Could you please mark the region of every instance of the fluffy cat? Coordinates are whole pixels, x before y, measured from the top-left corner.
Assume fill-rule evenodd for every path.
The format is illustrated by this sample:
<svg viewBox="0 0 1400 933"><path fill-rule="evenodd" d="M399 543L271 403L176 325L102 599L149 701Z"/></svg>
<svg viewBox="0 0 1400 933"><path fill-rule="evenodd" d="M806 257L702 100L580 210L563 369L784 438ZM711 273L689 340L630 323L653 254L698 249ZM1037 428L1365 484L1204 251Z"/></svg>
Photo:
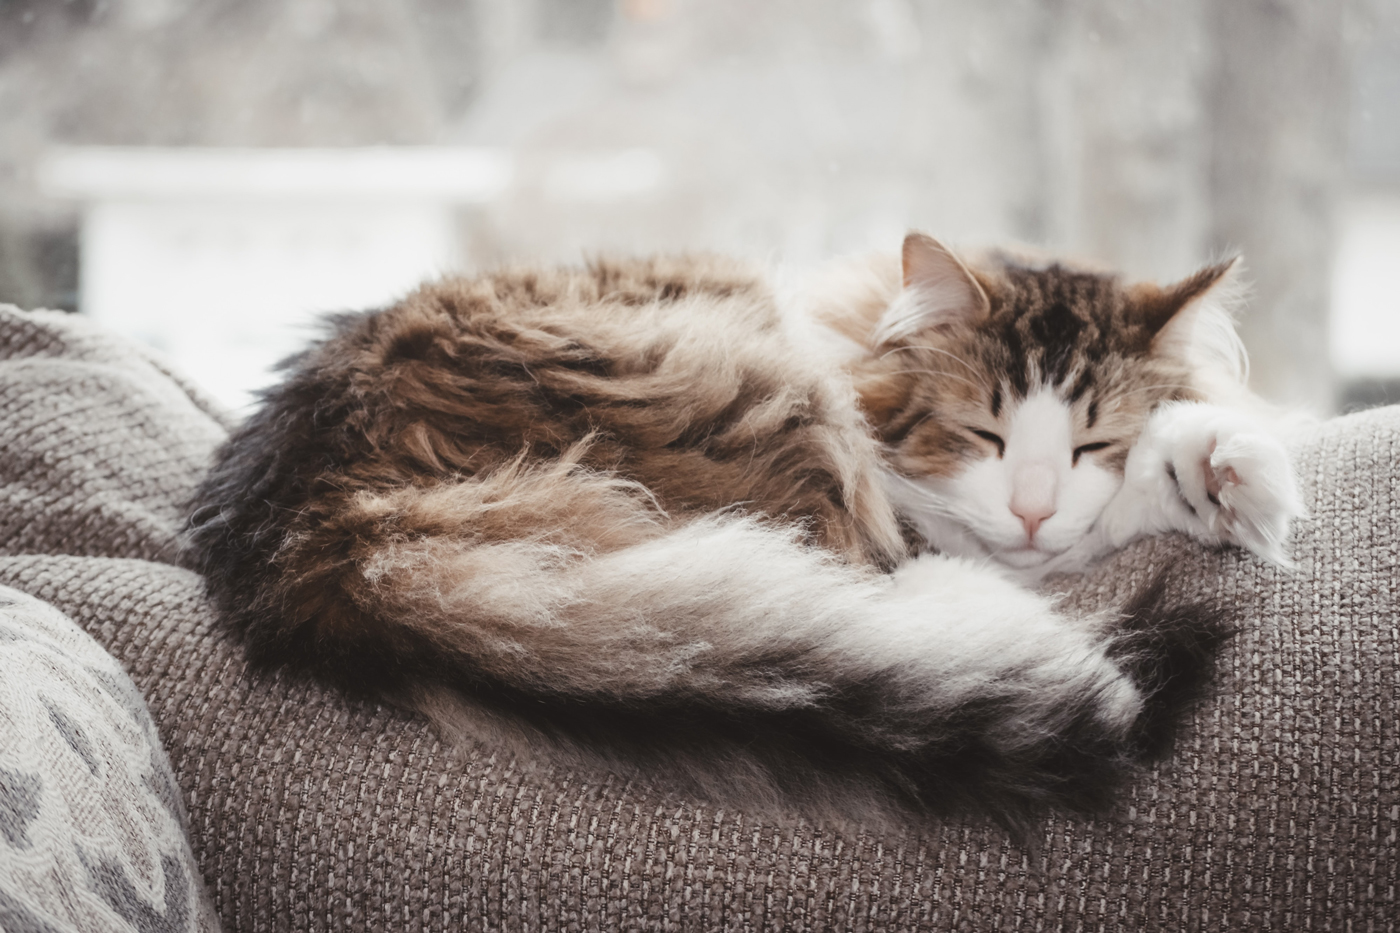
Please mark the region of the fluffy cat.
<svg viewBox="0 0 1400 933"><path fill-rule="evenodd" d="M866 814L891 805L933 813L974 807L1014 825L1042 806L1097 807L1126 770L1164 748L1180 709L1202 689L1227 630L1212 607L1165 604L1158 585L1116 615L1077 620L1009 578L1076 568L1136 535L1171 529L1244 545L1277 561L1298 500L1284 450L1243 413L1210 404L1239 385L1232 330L1216 299L1230 266L1213 266L1170 288L1122 285L1113 275L994 254L968 265L931 239L911 233L899 262L876 261L848 270L806 302L780 303L759 271L714 257L594 263L584 269L521 269L428 284L387 310L335 317L328 336L288 363L286 378L223 448L198 493L189 531L192 559L256 662L310 673L350 691L413 705L449 724L550 741L622 765L681 775L710 793Z"/></svg>
<svg viewBox="0 0 1400 933"><path fill-rule="evenodd" d="M1236 259L1209 267L1166 290L1144 283L1124 289L1112 275L1031 256L1002 253L983 257L976 273L934 241L914 235L905 243L903 284L894 269L845 269L809 314L847 339L839 357L856 376L865 412L892 455L889 487L897 508L932 547L945 554L995 560L1026 583L1054 572L1081 571L1095 559L1143 534L1180 530L1204 540L1243 546L1275 564L1288 565L1285 547L1290 522L1303 513L1288 455L1271 428L1272 413L1246 390L1247 360L1229 312L1240 299Z"/></svg>

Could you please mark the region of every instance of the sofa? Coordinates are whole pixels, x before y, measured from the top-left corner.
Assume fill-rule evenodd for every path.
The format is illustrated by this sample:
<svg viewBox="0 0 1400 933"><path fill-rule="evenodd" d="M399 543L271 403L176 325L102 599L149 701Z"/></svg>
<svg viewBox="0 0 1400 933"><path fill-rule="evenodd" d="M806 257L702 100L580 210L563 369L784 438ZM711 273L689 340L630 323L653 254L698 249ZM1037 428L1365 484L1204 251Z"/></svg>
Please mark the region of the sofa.
<svg viewBox="0 0 1400 933"><path fill-rule="evenodd" d="M426 720L402 709L351 700L316 684L252 670L206 600L199 577L180 563L182 505L230 424L228 416L151 352L107 334L78 316L0 307L0 585L73 621L129 674L147 708L180 796L193 884L216 921L191 908L172 920L155 907L135 929L312 930L869 930L1393 930L1400 926L1400 724L1400 408L1384 408L1317 423L1296 441L1297 466L1310 515L1295 528L1292 570L1172 535L1138 542L1083 576L1049 581L1074 608L1117 606L1164 570L1173 596L1215 599L1229 607L1239 631L1220 659L1214 694L1196 708L1168 758L1133 779L1109 811L1090 817L1048 812L1031 839L1019 841L978 817L875 827L735 809L716 801L681 799L644 781L542 756L523 760L485 738L445 741ZM0 834L0 869L19 856ZM0 927L7 895L0 870Z"/></svg>

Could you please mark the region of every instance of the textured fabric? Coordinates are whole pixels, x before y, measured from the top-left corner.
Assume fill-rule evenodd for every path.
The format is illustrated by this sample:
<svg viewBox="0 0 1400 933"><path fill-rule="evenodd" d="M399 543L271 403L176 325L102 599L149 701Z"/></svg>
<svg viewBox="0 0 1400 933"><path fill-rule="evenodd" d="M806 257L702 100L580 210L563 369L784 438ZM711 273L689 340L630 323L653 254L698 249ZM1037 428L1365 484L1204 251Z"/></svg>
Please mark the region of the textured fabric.
<svg viewBox="0 0 1400 933"><path fill-rule="evenodd" d="M193 389L176 381L159 363L134 346L99 333L83 319L57 312L23 312L0 304L0 504L0 545L7 553L41 552L59 542L64 553L173 559L175 534L182 519L177 506L225 432L216 409Z"/></svg>
<svg viewBox="0 0 1400 933"><path fill-rule="evenodd" d="M808 823L675 799L640 784L547 762L530 767L486 743L450 751L425 722L401 712L345 699L314 685L248 674L239 648L218 627L194 575L171 564L176 507L220 432L216 420L178 390L95 401L55 378L44 391L86 400L64 428L88 450L120 450L128 488L166 490L139 499L140 551L75 498L68 518L30 533L6 524L0 538L0 580L62 608L122 661L149 702L190 811L192 844L225 930L400 929L565 930L1394 930L1400 922L1396 888L1400 797L1400 617L1398 611L1400 408L1322 423L1300 444L1300 474L1311 513L1295 535L1296 570L1283 572L1234 551L1210 551L1178 537L1142 542L1080 580L1059 581L1082 608L1114 604L1166 567L1175 593L1218 597L1234 608L1241 631L1223 657L1218 693L1200 709L1169 761L1131 785L1114 811L1094 820L1048 817L1038 847L1028 853L978 821L880 829ZM59 489L85 488L90 459L53 456L25 472L6 469L0 511ZM0 364L0 433L11 461L12 418L35 422L32 394ZM149 362L136 356L100 365L137 370L154 379ZM63 329L67 321L11 315L26 326ZM156 487L145 486L142 457L151 458ZM64 379L87 379L76 363Z"/></svg>
<svg viewBox="0 0 1400 933"><path fill-rule="evenodd" d="M185 815L170 767L151 718L135 686L111 656L71 621L42 602L0 586L0 830L0 928L12 933L103 931L131 933L186 933L218 929L185 835Z"/></svg>

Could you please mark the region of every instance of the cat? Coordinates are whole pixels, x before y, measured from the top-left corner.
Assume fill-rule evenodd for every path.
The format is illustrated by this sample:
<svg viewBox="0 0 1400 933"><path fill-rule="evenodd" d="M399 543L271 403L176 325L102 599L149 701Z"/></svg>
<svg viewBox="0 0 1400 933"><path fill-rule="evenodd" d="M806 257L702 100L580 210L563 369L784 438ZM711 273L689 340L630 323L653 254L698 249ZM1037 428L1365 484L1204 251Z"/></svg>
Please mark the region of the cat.
<svg viewBox="0 0 1400 933"><path fill-rule="evenodd" d="M1242 300L1238 257L1206 268L1169 290L1143 285L1121 290L1112 276L1026 253L987 256L980 278L937 242L915 235L905 242L903 292L890 288L897 275L851 275L830 290L841 297L807 312L847 338L841 362L866 381L861 394L868 415L895 455L889 476L892 499L930 545L942 553L997 561L1015 578L1033 584L1051 573L1081 571L1103 555L1144 534L1181 531L1206 541L1243 546L1270 562L1289 567L1285 545L1291 521L1304 514L1288 454L1277 435L1279 416L1246 389L1248 359L1233 326L1232 309ZM1000 293L997 314L982 280L989 278ZM1086 319L1073 310L1084 305L1100 310Z"/></svg>
<svg viewBox="0 0 1400 933"><path fill-rule="evenodd" d="M911 233L900 257L852 265L805 298L779 298L764 271L717 256L596 261L583 268L521 268L427 284L386 310L334 316L327 335L285 364L286 376L222 448L196 495L187 532L190 558L256 664L310 674L352 693L415 707L449 727L544 744L739 803L854 815L978 811L1016 828L1047 806L1094 810L1139 763L1165 750L1180 712L1203 691L1229 630L1220 607L1167 601L1160 580L1119 612L1077 619L1019 582L1082 566L1137 535L1176 529L1283 561L1288 524L1301 510L1285 449L1230 400L1243 397L1234 335L1220 297L1234 273L1230 263L1208 267L1175 286L1125 285L1113 274L997 253L966 262L931 238Z"/></svg>

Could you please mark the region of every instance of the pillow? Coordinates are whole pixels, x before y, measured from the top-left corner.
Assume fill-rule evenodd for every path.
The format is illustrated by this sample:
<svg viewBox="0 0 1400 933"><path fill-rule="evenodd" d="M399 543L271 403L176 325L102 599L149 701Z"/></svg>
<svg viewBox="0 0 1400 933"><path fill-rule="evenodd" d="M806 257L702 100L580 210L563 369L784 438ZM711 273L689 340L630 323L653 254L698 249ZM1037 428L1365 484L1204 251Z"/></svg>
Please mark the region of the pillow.
<svg viewBox="0 0 1400 933"><path fill-rule="evenodd" d="M48 311L26 312L0 304L0 528L0 554L53 553L132 557L168 561L177 558L176 536L183 519L180 506L189 497L215 445L227 435L223 413L196 390L176 379L150 351L102 332L81 316Z"/></svg>
<svg viewBox="0 0 1400 933"><path fill-rule="evenodd" d="M219 929L185 834L186 820L177 784L144 701L120 665L89 636L54 608L8 587L0 587L0 778L0 930L18 931L213 931Z"/></svg>

